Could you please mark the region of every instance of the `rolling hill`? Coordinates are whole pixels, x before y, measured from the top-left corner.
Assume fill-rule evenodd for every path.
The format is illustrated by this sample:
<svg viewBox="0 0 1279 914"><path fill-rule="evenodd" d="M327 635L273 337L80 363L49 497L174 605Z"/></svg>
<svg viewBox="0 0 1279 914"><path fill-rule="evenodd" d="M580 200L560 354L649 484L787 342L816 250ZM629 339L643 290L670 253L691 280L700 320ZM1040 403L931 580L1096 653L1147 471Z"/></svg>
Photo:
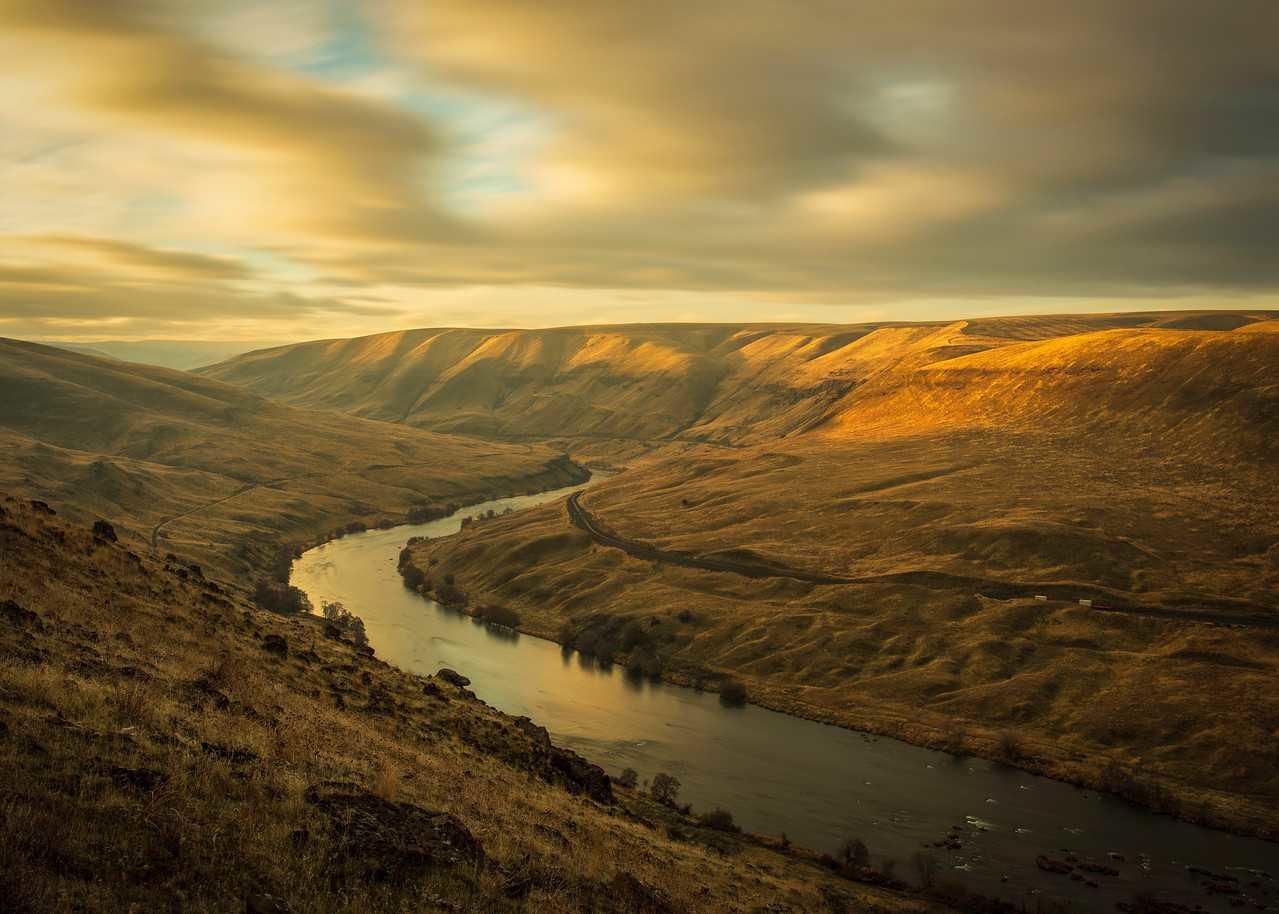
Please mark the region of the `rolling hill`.
<svg viewBox="0 0 1279 914"><path fill-rule="evenodd" d="M1153 312L1145 313L983 319L931 324L795 325L645 325L534 330L416 330L293 345L249 353L201 370L202 374L293 405L335 410L439 430L502 438L567 438L584 447L591 441L644 442L682 441L733 444L759 442L804 430L845 410L864 386L932 363L1029 342L1067 338L1103 330L1250 326L1274 313Z"/></svg>
<svg viewBox="0 0 1279 914"><path fill-rule="evenodd" d="M548 448L478 442L401 426L282 406L236 387L182 372L116 361L13 340L0 340L0 484L5 491L60 503L82 518L102 517L115 522L124 538L160 552L172 550L196 559L219 572L237 575L270 567L280 544L313 538L348 523L403 517L407 511L497 493L546 487L575 477L581 473Z"/></svg>
<svg viewBox="0 0 1279 914"><path fill-rule="evenodd" d="M422 331L252 353L208 371L294 402L507 438L560 440L576 454L619 459L627 470L594 486L581 500L603 527L622 538L685 556L779 565L863 582L827 586L781 577L765 581L633 556L593 541L556 506L476 524L453 537L415 546L409 562L451 575L474 605L501 605L518 612L522 629L592 650L682 682L744 681L753 701L794 713L1002 758L1001 733L1015 733L1024 753L1008 761L1118 792L1206 821L1275 834L1278 761L1267 747L1279 723L1271 685L1279 679L1279 603L1279 492L1272 479L1279 439L1279 342L1266 315L1163 313L851 327L578 328L558 331ZM633 624L652 626L653 640L629 647L619 634ZM359 379L348 390L330 363Z"/></svg>

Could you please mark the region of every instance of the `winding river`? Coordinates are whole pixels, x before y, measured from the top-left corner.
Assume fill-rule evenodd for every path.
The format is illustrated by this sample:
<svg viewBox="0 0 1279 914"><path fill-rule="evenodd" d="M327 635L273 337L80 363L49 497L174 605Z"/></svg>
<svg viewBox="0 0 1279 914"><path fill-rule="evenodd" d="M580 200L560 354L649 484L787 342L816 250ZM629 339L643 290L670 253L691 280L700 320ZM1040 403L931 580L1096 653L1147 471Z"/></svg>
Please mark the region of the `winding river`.
<svg viewBox="0 0 1279 914"><path fill-rule="evenodd" d="M934 857L939 878L960 879L972 890L1036 907L1036 897L1067 900L1076 911L1105 911L1141 892L1211 911L1232 911L1231 902L1246 897L1247 909L1279 911L1279 845L1184 824L1116 799L982 760L967 759L752 707L724 708L716 695L667 684L635 681L617 667L605 669L546 640L496 630L404 589L396 569L398 552L410 536L436 537L454 533L466 514L524 508L564 497L581 486L478 504L446 519L347 536L308 551L293 565L292 580L316 605L337 599L362 618L378 657L407 670L428 675L447 665L471 678L473 691L490 704L513 715L526 715L548 728L557 743L576 749L614 774L630 766L644 778L668 771L682 782L681 798L701 811L722 805L748 830L777 834L818 850L832 850L849 835L864 839L877 866L895 860L897 876L917 882L916 851ZM1042 854L1061 859L1068 855L1117 870L1119 875L1081 873L1097 887L1039 869L1035 858ZM1208 895L1203 870L1217 875L1239 895ZM932 846L953 836L959 848Z"/></svg>

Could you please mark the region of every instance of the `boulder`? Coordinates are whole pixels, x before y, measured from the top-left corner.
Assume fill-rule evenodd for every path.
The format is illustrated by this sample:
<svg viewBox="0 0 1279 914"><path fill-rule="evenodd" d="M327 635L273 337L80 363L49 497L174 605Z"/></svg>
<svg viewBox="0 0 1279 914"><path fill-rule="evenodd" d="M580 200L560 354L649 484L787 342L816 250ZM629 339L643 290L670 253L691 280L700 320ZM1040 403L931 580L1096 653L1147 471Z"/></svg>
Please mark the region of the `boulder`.
<svg viewBox="0 0 1279 914"><path fill-rule="evenodd" d="M362 881L401 885L419 880L437 869L484 864L486 858L483 849L463 823L452 814L428 810L410 803L387 801L348 782L316 784L306 790L305 799L318 808L330 819L336 839L334 855L328 868L335 882Z"/></svg>
<svg viewBox="0 0 1279 914"><path fill-rule="evenodd" d="M571 794L583 794L600 803L611 805L614 801L610 778L601 767L590 762L571 750L558 747L550 747L550 766Z"/></svg>
<svg viewBox="0 0 1279 914"><path fill-rule="evenodd" d="M118 542L118 538L116 533L112 524L104 520L99 519L95 521L92 527L92 532L95 538L104 541L114 543Z"/></svg>
<svg viewBox="0 0 1279 914"><path fill-rule="evenodd" d="M0 619L15 627L25 628L30 627L39 627L39 618L35 612L28 610L11 600L0 601Z"/></svg>
<svg viewBox="0 0 1279 914"><path fill-rule="evenodd" d="M262 638L262 648L268 652L276 655L282 658L287 656L288 652L288 647L286 639L282 636L277 634L268 634Z"/></svg>
<svg viewBox="0 0 1279 914"><path fill-rule="evenodd" d="M471 680L464 676L449 668L441 668L435 676L459 688L465 688L471 684Z"/></svg>

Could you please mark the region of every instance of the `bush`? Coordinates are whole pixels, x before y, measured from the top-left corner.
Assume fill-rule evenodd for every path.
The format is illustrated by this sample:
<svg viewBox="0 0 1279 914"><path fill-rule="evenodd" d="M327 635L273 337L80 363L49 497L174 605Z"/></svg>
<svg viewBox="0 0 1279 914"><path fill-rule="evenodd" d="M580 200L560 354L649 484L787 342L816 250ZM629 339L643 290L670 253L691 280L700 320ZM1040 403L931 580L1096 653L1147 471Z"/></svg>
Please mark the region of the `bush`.
<svg viewBox="0 0 1279 914"><path fill-rule="evenodd" d="M435 588L435 596L440 603L451 607L465 607L469 600L466 594L446 579L444 583ZM453 577L449 574L448 578Z"/></svg>
<svg viewBox="0 0 1279 914"><path fill-rule="evenodd" d="M744 685L738 681L730 678L723 681L720 688L720 698L723 703L731 705L741 705L745 703L747 698L747 691Z"/></svg>
<svg viewBox="0 0 1279 914"><path fill-rule="evenodd" d="M425 574L416 566L412 564L402 564L400 568L402 576L405 586L412 590L417 591L421 590L426 580Z"/></svg>
<svg viewBox="0 0 1279 914"><path fill-rule="evenodd" d="M334 601L322 603L322 613L325 619L342 630L342 632L350 637L354 643L360 646L368 645L368 639L362 619L346 609L342 603Z"/></svg>
<svg viewBox="0 0 1279 914"><path fill-rule="evenodd" d="M490 604L479 609L479 615L489 623L514 629L519 627L521 619L518 612L505 606Z"/></svg>
<svg viewBox="0 0 1279 914"><path fill-rule="evenodd" d="M617 779L617 783L624 788L634 789L638 782L638 774L636 770L632 768L625 768Z"/></svg>
<svg viewBox="0 0 1279 914"><path fill-rule="evenodd" d="M999 734L997 746L1000 757L1008 761L1016 761L1024 757L1024 747L1020 736L1013 731L1007 730Z"/></svg>
<svg viewBox="0 0 1279 914"><path fill-rule="evenodd" d="M700 816L701 825L720 831L736 833L741 830L734 822L732 814L726 810L718 807Z"/></svg>
<svg viewBox="0 0 1279 914"><path fill-rule="evenodd" d="M254 594L254 602L261 609L282 614L292 614L311 611L312 607L304 592L290 585L263 580L257 584Z"/></svg>
<svg viewBox="0 0 1279 914"><path fill-rule="evenodd" d="M676 802L682 785L678 779L671 775L663 772L654 776L650 789L650 795L659 802L672 807Z"/></svg>
<svg viewBox="0 0 1279 914"><path fill-rule="evenodd" d="M859 869L866 867L869 863L870 855L867 845L861 839L854 837L848 837L841 845L839 849L839 856L845 865Z"/></svg>

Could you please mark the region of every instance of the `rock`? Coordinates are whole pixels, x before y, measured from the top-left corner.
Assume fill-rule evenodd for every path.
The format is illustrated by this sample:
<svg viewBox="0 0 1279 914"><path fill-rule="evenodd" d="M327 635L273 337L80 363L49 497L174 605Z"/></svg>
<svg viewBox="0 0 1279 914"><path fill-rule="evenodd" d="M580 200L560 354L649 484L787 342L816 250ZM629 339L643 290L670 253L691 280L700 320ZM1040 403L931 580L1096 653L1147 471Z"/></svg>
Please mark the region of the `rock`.
<svg viewBox="0 0 1279 914"><path fill-rule="evenodd" d="M222 692L213 686L204 676L192 682L192 689L197 692L209 698L218 710L226 710L230 708L231 702L229 698Z"/></svg>
<svg viewBox="0 0 1279 914"><path fill-rule="evenodd" d="M28 610L11 600L0 601L0 619L16 627L39 626L39 617L35 612Z"/></svg>
<svg viewBox="0 0 1279 914"><path fill-rule="evenodd" d="M435 676L459 688L465 688L471 684L471 680L464 676L449 668L441 668Z"/></svg>
<svg viewBox="0 0 1279 914"><path fill-rule="evenodd" d="M331 821L335 834L335 852L328 869L335 881L359 880L400 885L418 880L436 869L484 863L487 859L479 843L460 820L448 813L428 810L409 803L393 803L346 782L312 785L305 793L306 800L319 808Z"/></svg>
<svg viewBox="0 0 1279 914"><path fill-rule="evenodd" d="M1073 870L1073 866L1065 861L1057 860L1046 855L1039 855L1036 859L1036 864L1039 869L1043 871L1058 874L1070 874Z"/></svg>
<svg viewBox="0 0 1279 914"><path fill-rule="evenodd" d="M256 893L245 897L245 914L288 914L291 910L285 900L269 893Z"/></svg>
<svg viewBox="0 0 1279 914"><path fill-rule="evenodd" d="M662 892L645 884L630 874L618 872L608 883L594 883L587 894L592 896L590 910L612 914L670 914L674 910Z"/></svg>
<svg viewBox="0 0 1279 914"><path fill-rule="evenodd" d="M57 512L53 509L44 501L32 499L29 503L31 508L38 513L42 513L51 516L55 516Z"/></svg>
<svg viewBox="0 0 1279 914"><path fill-rule="evenodd" d="M132 768L113 766L106 770L107 776L118 786L124 788L130 788L145 792L151 792L166 783L168 779L167 775L157 770L148 768Z"/></svg>
<svg viewBox="0 0 1279 914"><path fill-rule="evenodd" d="M583 794L600 803L611 805L614 801L610 778L601 767L590 762L571 750L551 746L550 753L551 767L561 778L570 793Z"/></svg>
<svg viewBox="0 0 1279 914"><path fill-rule="evenodd" d="M92 532L95 538L104 541L114 543L118 542L118 538L116 533L112 524L104 520L99 519L95 521L92 527Z"/></svg>
<svg viewBox="0 0 1279 914"><path fill-rule="evenodd" d="M288 646L285 638L277 634L268 634L262 638L262 648L266 651L282 658L287 656L288 652Z"/></svg>
<svg viewBox="0 0 1279 914"><path fill-rule="evenodd" d="M522 716L515 719L514 726L529 737L535 745L544 750L549 751L552 747L550 736L546 728L539 726L526 716Z"/></svg>

